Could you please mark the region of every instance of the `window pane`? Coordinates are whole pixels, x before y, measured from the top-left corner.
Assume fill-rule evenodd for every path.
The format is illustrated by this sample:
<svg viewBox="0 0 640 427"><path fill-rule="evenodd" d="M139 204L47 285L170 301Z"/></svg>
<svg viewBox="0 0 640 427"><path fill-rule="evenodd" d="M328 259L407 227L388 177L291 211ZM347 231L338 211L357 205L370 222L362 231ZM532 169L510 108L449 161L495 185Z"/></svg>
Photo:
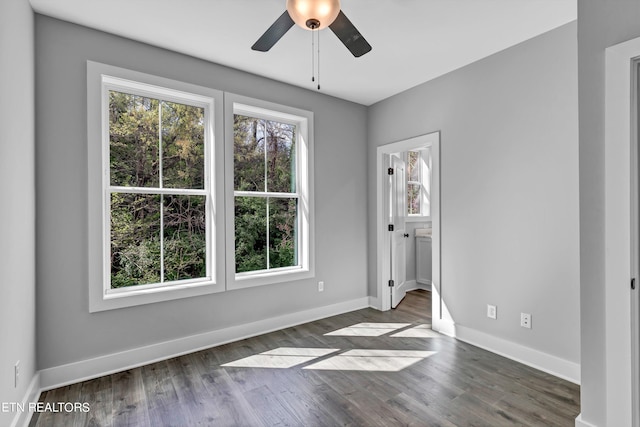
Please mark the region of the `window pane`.
<svg viewBox="0 0 640 427"><path fill-rule="evenodd" d="M162 106L162 114L163 186L167 188L203 189L205 178L204 157L205 153L204 146L204 108L163 101Z"/></svg>
<svg viewBox="0 0 640 427"><path fill-rule="evenodd" d="M188 196L166 195L163 197L164 207L163 229L164 261L164 280L168 281L206 277L206 196Z"/></svg>
<svg viewBox="0 0 640 427"><path fill-rule="evenodd" d="M158 120L159 104L158 100L114 91L109 91L109 118L110 164L111 186L159 187L159 175L158 171L159 163L159 131Z"/></svg>
<svg viewBox="0 0 640 427"><path fill-rule="evenodd" d="M234 189L237 191L265 191L265 158L264 127L261 120L241 115L234 115Z"/></svg>
<svg viewBox="0 0 640 427"><path fill-rule="evenodd" d="M160 196L154 195L145 195L113 193L111 197L111 287L115 288L160 282Z"/></svg>
<svg viewBox="0 0 640 427"><path fill-rule="evenodd" d="M420 207L420 184L408 184L407 189L407 200L408 214L421 214Z"/></svg>
<svg viewBox="0 0 640 427"><path fill-rule="evenodd" d="M267 202L266 198L254 197L235 197L235 251L236 273L260 270L267 269L267 225L266 221L267 215Z"/></svg>
<svg viewBox="0 0 640 427"><path fill-rule="evenodd" d="M416 151L408 151L407 162L407 177L409 181L420 181L420 164L419 166L420 153Z"/></svg>
<svg viewBox="0 0 640 427"><path fill-rule="evenodd" d="M266 129L267 155L266 163L267 177L267 192L295 192L295 128L293 125L271 121L264 121Z"/></svg>
<svg viewBox="0 0 640 427"><path fill-rule="evenodd" d="M297 265L297 199L273 198L269 198L269 268L289 267Z"/></svg>

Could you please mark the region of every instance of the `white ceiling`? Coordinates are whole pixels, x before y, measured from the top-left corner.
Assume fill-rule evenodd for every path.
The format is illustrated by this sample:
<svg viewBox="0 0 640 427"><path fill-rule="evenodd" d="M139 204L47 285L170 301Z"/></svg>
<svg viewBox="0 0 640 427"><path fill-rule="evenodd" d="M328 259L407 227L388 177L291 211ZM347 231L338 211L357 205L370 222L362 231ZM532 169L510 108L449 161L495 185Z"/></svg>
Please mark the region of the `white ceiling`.
<svg viewBox="0 0 640 427"><path fill-rule="evenodd" d="M374 50L359 58L354 58L329 29L321 30L321 92L367 106L576 19L577 0L342 0L342 10L372 46ZM119 35L302 87L315 90L311 78L311 37L309 32L295 26L267 53L251 51L250 47L285 10L285 0L29 0L36 12Z"/></svg>

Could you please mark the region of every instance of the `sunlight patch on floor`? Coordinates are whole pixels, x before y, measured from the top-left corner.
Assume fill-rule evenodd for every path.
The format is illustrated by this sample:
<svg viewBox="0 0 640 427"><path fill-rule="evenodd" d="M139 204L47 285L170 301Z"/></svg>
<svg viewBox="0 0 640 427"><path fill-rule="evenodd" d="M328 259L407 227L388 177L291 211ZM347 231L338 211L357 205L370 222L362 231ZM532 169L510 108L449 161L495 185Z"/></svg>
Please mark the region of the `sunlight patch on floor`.
<svg viewBox="0 0 640 427"><path fill-rule="evenodd" d="M361 323L324 334L326 336L379 336L410 326L410 323Z"/></svg>
<svg viewBox="0 0 640 427"><path fill-rule="evenodd" d="M317 362L303 368L303 369L318 370L359 371L371 371L398 372L436 353L431 351L391 350L374 350L357 349L347 351L341 354Z"/></svg>
<svg viewBox="0 0 640 427"><path fill-rule="evenodd" d="M280 369L291 368L298 365L309 362L317 358L339 351L339 349L307 348L282 347L268 351L221 365L225 367L265 368L271 368Z"/></svg>
<svg viewBox="0 0 640 427"><path fill-rule="evenodd" d="M424 325L419 325L412 328L406 329L398 332L391 335L391 337L408 338L438 338L442 336L438 333L433 331L431 325L423 324Z"/></svg>

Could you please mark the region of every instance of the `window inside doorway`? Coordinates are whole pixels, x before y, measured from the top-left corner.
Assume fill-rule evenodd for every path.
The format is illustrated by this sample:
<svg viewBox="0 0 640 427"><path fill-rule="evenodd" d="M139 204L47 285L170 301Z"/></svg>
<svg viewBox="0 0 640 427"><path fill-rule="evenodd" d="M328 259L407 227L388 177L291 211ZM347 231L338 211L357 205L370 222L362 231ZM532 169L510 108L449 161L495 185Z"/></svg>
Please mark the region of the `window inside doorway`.
<svg viewBox="0 0 640 427"><path fill-rule="evenodd" d="M407 205L407 219L412 219L429 220L431 216L431 172L432 168L431 149L429 146L421 149L411 150L404 153L404 157L406 166L406 183Z"/></svg>

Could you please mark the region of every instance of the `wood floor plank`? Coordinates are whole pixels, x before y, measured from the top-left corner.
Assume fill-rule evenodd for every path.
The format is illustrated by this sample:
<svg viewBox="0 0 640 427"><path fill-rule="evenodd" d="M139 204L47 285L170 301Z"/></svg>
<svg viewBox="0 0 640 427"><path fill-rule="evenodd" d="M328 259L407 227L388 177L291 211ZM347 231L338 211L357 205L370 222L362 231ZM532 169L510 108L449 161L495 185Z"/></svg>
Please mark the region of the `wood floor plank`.
<svg viewBox="0 0 640 427"><path fill-rule="evenodd" d="M75 426L181 426L365 426L369 427L410 426L572 426L579 411L579 386L430 330L431 292L412 290L396 309L386 312L369 309L359 310L216 347L43 393L40 400L44 402L84 401L92 405L89 413L41 413L33 417L30 426L40 427Z"/></svg>
<svg viewBox="0 0 640 427"><path fill-rule="evenodd" d="M150 422L148 410L145 400L146 399L143 384L141 369L134 369L121 372L113 375L113 424L117 426L128 427L149 426Z"/></svg>
<svg viewBox="0 0 640 427"><path fill-rule="evenodd" d="M171 378L171 373L168 367L167 361L163 361L142 367L142 376L150 422L151 426L180 426L184 421L186 417L183 413L183 409L180 404L179 399Z"/></svg>

